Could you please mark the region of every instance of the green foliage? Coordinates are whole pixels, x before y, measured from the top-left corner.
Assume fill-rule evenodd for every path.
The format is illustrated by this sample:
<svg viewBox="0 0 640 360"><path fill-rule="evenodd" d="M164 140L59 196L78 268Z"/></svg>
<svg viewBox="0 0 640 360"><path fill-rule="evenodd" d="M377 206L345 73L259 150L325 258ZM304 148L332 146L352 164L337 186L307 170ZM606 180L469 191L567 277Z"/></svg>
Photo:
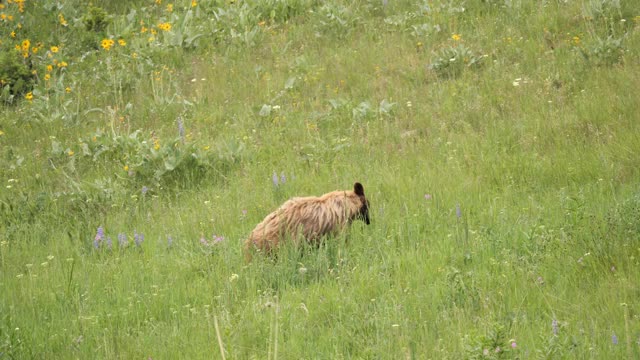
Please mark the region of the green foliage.
<svg viewBox="0 0 640 360"><path fill-rule="evenodd" d="M385 359L640 358L637 283L640 273L640 193L640 104L636 99L640 74L640 16L632 1L378 1L308 0L190 1L120 0L89 4L80 0L4 2L0 30L5 103L0 112L0 358L171 358L210 359L223 351L227 359ZM313 246L285 241L274 257L256 255L250 264L243 261L242 244L253 227L289 198L351 189L355 180L363 183L370 203L371 225L355 220L344 233Z"/></svg>
<svg viewBox="0 0 640 360"><path fill-rule="evenodd" d="M103 33L109 25L110 21L108 14L105 10L99 7L91 6L88 11L83 17L83 23L87 32Z"/></svg>
<svg viewBox="0 0 640 360"><path fill-rule="evenodd" d="M318 0L255 0L248 2L254 7L254 11L258 14L258 18L276 23L283 23L302 15L312 9L318 4Z"/></svg>
<svg viewBox="0 0 640 360"><path fill-rule="evenodd" d="M471 70L477 69L481 67L486 56L477 54L462 44L459 44L455 46L446 47L435 53L432 61L429 65L429 69L435 72L436 75L446 78L453 78L459 76L464 71L468 69Z"/></svg>
<svg viewBox="0 0 640 360"><path fill-rule="evenodd" d="M610 36L604 39L600 38L596 38L594 42L586 47L586 49L581 49L582 54L587 61L598 66L612 66L620 63L623 59L626 49L623 45L623 38L614 38Z"/></svg>
<svg viewBox="0 0 640 360"><path fill-rule="evenodd" d="M314 12L316 16L314 16L316 33L316 36L328 35L334 37L341 38L350 34L357 26L360 21L359 17L354 9L348 7L343 5L339 5L328 2L317 8Z"/></svg>
<svg viewBox="0 0 640 360"><path fill-rule="evenodd" d="M0 52L0 84L2 87L2 92L1 97L4 102L13 102L14 99L23 95L32 90L35 80L30 68L28 60L23 59L20 51L10 49Z"/></svg>

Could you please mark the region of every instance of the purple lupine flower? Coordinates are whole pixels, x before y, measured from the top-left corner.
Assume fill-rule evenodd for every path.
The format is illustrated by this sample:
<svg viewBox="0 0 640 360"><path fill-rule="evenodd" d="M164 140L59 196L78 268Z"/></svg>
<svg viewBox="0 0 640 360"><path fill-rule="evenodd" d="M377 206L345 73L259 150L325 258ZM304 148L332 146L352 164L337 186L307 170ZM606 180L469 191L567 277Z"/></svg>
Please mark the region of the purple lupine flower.
<svg viewBox="0 0 640 360"><path fill-rule="evenodd" d="M141 190L142 195L146 195L146 194L148 191L149 190L147 186L143 186Z"/></svg>
<svg viewBox="0 0 640 360"><path fill-rule="evenodd" d="M95 236L93 244L96 249L99 248L100 244L105 238L104 230L102 226L99 226L97 230L96 236Z"/></svg>
<svg viewBox="0 0 640 360"><path fill-rule="evenodd" d="M224 237L222 236L213 235L213 239L212 244L216 244L221 242L224 241Z"/></svg>
<svg viewBox="0 0 640 360"><path fill-rule="evenodd" d="M106 244L108 249L111 250L112 246L112 241L111 237L107 237L106 240Z"/></svg>
<svg viewBox="0 0 640 360"><path fill-rule="evenodd" d="M247 211L248 210L244 209L242 211L242 216L246 216L247 215Z"/></svg>
<svg viewBox="0 0 640 360"><path fill-rule="evenodd" d="M426 201L427 199L427 201L432 199L432 195L430 194L425 194L424 197Z"/></svg>
<svg viewBox="0 0 640 360"><path fill-rule="evenodd" d="M181 138L184 143L185 140L185 131L183 122L181 117L178 117L177 120L177 124L180 138Z"/></svg>
<svg viewBox="0 0 640 360"><path fill-rule="evenodd" d="M614 332L612 335L612 342L614 345L618 345L618 339L616 335L615 334Z"/></svg>
<svg viewBox="0 0 640 360"><path fill-rule="evenodd" d="M118 242L120 247L122 247L126 246L127 242L127 238L125 234L123 233L119 233L118 236Z"/></svg>
<svg viewBox="0 0 640 360"><path fill-rule="evenodd" d="M136 244L139 248L144 240L144 235L142 234L138 234L134 229L134 243Z"/></svg>
<svg viewBox="0 0 640 360"><path fill-rule="evenodd" d="M286 177L284 173L285 172L282 172L280 178L281 185L282 184L284 185L286 182Z"/></svg>
<svg viewBox="0 0 640 360"><path fill-rule="evenodd" d="M274 172L272 176L272 180L275 187L276 185L276 188L279 184L278 183L278 176L276 172L274 170Z"/></svg>
<svg viewBox="0 0 640 360"><path fill-rule="evenodd" d="M209 244L205 238L203 237L205 236L201 236L200 241L201 244L205 246L208 246Z"/></svg>
<svg viewBox="0 0 640 360"><path fill-rule="evenodd" d="M458 219L462 217L461 209L460 204L456 204L456 215Z"/></svg>
<svg viewBox="0 0 640 360"><path fill-rule="evenodd" d="M514 349L518 346L517 345L515 340L511 342L511 346L513 350Z"/></svg>
<svg viewBox="0 0 640 360"><path fill-rule="evenodd" d="M558 335L559 326L558 325L558 321L555 319L553 319L552 323L552 327L553 335L556 336Z"/></svg>

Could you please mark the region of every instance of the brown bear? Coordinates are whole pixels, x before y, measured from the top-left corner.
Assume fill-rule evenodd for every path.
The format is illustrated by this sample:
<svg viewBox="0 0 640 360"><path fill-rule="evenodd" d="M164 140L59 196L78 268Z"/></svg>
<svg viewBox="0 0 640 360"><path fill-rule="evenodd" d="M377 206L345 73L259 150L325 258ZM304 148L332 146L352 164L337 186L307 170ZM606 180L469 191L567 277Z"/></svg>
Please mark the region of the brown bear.
<svg viewBox="0 0 640 360"><path fill-rule="evenodd" d="M251 261L251 253L253 249L269 254L275 250L281 241L290 238L297 243L302 239L312 244L317 244L324 235L336 235L355 219L363 220L368 226L370 224L369 213L369 202L365 197L363 185L356 181L353 191L334 191L318 197L296 197L287 201L258 224L245 242L244 247L246 261Z"/></svg>

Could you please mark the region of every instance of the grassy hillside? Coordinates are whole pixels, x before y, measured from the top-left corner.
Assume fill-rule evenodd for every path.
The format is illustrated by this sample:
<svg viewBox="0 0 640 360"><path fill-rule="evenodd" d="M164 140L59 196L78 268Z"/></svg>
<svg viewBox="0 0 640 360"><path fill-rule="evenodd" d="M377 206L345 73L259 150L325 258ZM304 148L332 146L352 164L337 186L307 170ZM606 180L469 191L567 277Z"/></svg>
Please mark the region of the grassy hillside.
<svg viewBox="0 0 640 360"><path fill-rule="evenodd" d="M0 358L247 359L331 359L640 358L640 100L640 8L631 1L443 0L408 1L276 0L115 0L102 2L7 0L0 3ZM277 261L258 257L247 265L240 246L253 227L287 198L352 188L355 181L362 182L371 204L371 226L356 221L346 236L328 239L320 249L281 249Z"/></svg>

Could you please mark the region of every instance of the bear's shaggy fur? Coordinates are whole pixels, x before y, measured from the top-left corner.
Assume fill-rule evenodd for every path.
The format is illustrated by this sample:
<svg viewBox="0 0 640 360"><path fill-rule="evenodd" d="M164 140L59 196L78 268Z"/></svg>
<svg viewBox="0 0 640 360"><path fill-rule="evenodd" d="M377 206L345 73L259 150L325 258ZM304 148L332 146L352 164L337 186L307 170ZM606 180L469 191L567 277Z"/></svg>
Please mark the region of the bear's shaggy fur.
<svg viewBox="0 0 640 360"><path fill-rule="evenodd" d="M365 196L362 184L355 182L353 191L336 191L325 194L319 197L296 197L287 201L275 211L266 216L264 220L256 226L244 244L245 257L247 261L251 261L251 251L254 249L267 254L272 253L283 240L289 238L298 243L301 238L310 243L316 243L325 235L333 235L340 232L355 219L362 219L368 226L370 222L368 209L369 203Z"/></svg>

